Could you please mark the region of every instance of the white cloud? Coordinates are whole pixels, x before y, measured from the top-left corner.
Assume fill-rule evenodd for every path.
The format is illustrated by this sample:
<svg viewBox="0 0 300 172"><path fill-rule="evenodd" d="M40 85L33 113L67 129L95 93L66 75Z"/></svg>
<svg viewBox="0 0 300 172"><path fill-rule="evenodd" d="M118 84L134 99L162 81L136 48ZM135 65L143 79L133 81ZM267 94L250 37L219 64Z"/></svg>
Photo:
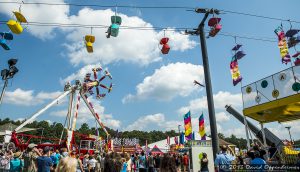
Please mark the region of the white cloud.
<svg viewBox="0 0 300 172"><path fill-rule="evenodd" d="M229 92L220 91L216 94L214 94L214 106L216 110L223 110L225 109L225 105L232 105L238 108L238 107L242 107L242 97L240 93L238 94L233 94ZM207 98L203 96L202 98L195 99L190 101L188 106L185 106L179 109L178 112L179 114L183 114L189 111L189 110L193 113L198 113L202 111L207 109Z"/></svg>
<svg viewBox="0 0 300 172"><path fill-rule="evenodd" d="M204 77L203 72L202 66L198 65L194 65L189 63L182 63L176 62L178 63L172 63L155 70L154 74L145 78L144 78L143 82L137 85L136 88L137 93L134 95L130 94L123 98L122 102L125 103L136 100L142 100L152 98L161 101L169 101L178 96L185 97L191 94L200 88L194 85L192 81L197 80L202 83Z"/></svg>
<svg viewBox="0 0 300 172"><path fill-rule="evenodd" d="M105 108L101 105L99 101L92 98L89 98L89 101L92 103L95 110L100 116L101 121L102 121L105 126L110 128L117 129L121 126L121 121L117 120L113 118L113 115L109 114L104 114ZM91 126L95 126L95 119L87 107L82 99L81 99L79 107L79 109L77 121L77 127L81 127L80 126L79 124L86 123L90 124ZM61 110L59 111L54 111L49 114L53 116L61 117L65 118L67 114L67 110Z"/></svg>
<svg viewBox="0 0 300 172"><path fill-rule="evenodd" d="M143 130L148 129L146 128L155 124L158 125L160 125L160 123L165 122L165 118L164 114L160 113L158 113L156 114L143 116L139 118L131 124L127 126L124 130L132 131L133 130Z"/></svg>
<svg viewBox="0 0 300 172"><path fill-rule="evenodd" d="M45 100L50 100L55 98L59 96L62 92L57 91L55 92L39 92L39 93L35 95L33 90L22 90L21 88L17 88L17 89L11 92L12 91L8 91L5 93L4 102L5 103L24 106L29 106L41 104L45 102Z"/></svg>
<svg viewBox="0 0 300 172"><path fill-rule="evenodd" d="M22 14L24 15L28 22L33 22L54 23L69 23L68 15L69 13L69 6L65 5L57 6L58 5L53 6L49 6L33 4L28 5L24 4L23 4L21 8ZM47 39L52 38L55 36L54 29L57 27L50 27L48 26L44 27L34 26L30 25L24 32L28 31L28 32L37 37L41 39ZM13 15L12 11L18 11L19 7L19 4L1 4L0 8L0 12L6 14L9 18ZM51 0L51 3L60 3L60 4L64 3L64 0ZM46 0L31 0L25 2L44 2L42 1L48 2L50 2Z"/></svg>
<svg viewBox="0 0 300 172"><path fill-rule="evenodd" d="M282 139L286 139L290 140L289 134L287 129L284 127L291 126L290 132L291 130L292 139L297 140L299 140L300 138L300 132L299 134L300 128L300 121L290 121L292 122L287 122L280 124L276 124L273 126L269 127L265 126L266 127L278 137Z"/></svg>
<svg viewBox="0 0 300 172"><path fill-rule="evenodd" d="M220 113L216 113L216 121L219 122L225 122L230 120L230 116L228 115L224 112L218 112Z"/></svg>

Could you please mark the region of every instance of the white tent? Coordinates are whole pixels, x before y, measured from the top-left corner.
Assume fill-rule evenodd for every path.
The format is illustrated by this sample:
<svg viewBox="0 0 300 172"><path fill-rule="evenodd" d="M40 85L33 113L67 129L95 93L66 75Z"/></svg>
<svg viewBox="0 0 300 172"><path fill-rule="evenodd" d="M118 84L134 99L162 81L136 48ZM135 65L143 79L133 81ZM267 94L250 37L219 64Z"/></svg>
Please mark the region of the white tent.
<svg viewBox="0 0 300 172"><path fill-rule="evenodd" d="M165 153L166 151L167 153L168 148L169 148L167 143L167 139L165 139L154 143L148 144L148 146L151 150L155 145L160 149L161 149L161 151ZM199 133L195 133L195 140L201 140L201 135L200 137ZM175 144L175 137L171 137L170 140L170 145ZM211 138L206 136L206 140L211 140ZM178 138L178 142L179 140L179 136L177 136Z"/></svg>

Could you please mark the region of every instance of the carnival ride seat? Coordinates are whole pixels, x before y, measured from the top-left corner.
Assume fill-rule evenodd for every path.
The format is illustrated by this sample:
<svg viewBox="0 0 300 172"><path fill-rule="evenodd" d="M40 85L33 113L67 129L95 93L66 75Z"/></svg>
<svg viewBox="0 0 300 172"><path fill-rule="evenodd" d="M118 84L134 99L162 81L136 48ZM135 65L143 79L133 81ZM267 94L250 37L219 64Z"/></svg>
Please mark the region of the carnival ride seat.
<svg viewBox="0 0 300 172"><path fill-rule="evenodd" d="M86 35L85 37L85 41L87 52L92 53L93 51L93 44L95 41L95 36L91 35Z"/></svg>
<svg viewBox="0 0 300 172"><path fill-rule="evenodd" d="M222 26L223 25L219 24L221 20L221 18L217 17L213 17L211 18L210 18L208 22L208 26L212 27L211 28L210 33L209 31L209 36L213 37L217 35L217 34L222 28Z"/></svg>
<svg viewBox="0 0 300 172"><path fill-rule="evenodd" d="M111 23L112 23L108 29L106 33L107 33L107 38L110 38L110 36L117 37L118 35L120 26L122 22L122 18L120 16L114 15L115 16L111 16Z"/></svg>
<svg viewBox="0 0 300 172"><path fill-rule="evenodd" d="M17 34L21 34L23 32L23 28L21 24L22 23L28 23L26 19L21 12L20 12L14 11L16 12L13 12L17 20L14 20L12 19L7 22L7 25L13 33Z"/></svg>
<svg viewBox="0 0 300 172"><path fill-rule="evenodd" d="M168 54L170 49L170 46L168 44L169 38L167 37L165 37L160 40L160 45L162 45L162 46L161 50L162 54Z"/></svg>
<svg viewBox="0 0 300 172"><path fill-rule="evenodd" d="M0 45L4 48L2 49L9 50L10 50L10 47L7 43L7 41L13 40L13 34L12 34L8 32L0 32L1 39L0 40Z"/></svg>

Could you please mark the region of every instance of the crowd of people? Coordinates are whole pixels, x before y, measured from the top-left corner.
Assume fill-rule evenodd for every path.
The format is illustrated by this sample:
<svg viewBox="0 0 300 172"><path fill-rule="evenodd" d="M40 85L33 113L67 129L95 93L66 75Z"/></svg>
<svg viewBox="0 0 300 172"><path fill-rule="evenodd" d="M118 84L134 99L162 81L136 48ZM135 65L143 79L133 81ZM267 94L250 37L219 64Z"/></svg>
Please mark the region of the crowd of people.
<svg viewBox="0 0 300 172"><path fill-rule="evenodd" d="M190 164L190 158L187 153L181 154L169 154L171 153L153 155L150 153L146 155L144 152L131 154L127 153L118 153L112 152L107 154L96 151L92 154L84 154L74 151L70 152L65 148L57 150L47 146L42 149L38 149L35 144L30 144L25 151L16 150L0 151L0 171L7 172L183 172L189 171ZM231 171L235 170L232 165L240 165L240 167L244 167L248 165L252 167L257 167L256 171L263 171L264 170L263 166L267 164L270 165L280 164L281 162L277 148L273 145L266 151L255 146L250 150L239 156L235 156L234 153L229 151L227 146L221 146L221 151L213 162L209 162L207 154L203 153L199 162L201 167L201 168L196 171L205 172L209 172L209 163L214 163L215 170L220 172L225 171ZM300 153L298 156L297 164L300 170Z"/></svg>
<svg viewBox="0 0 300 172"><path fill-rule="evenodd" d="M7 172L169 172L188 171L189 162L189 158L187 154L182 155L174 154L153 155L150 153L146 156L144 152L131 154L125 153L118 153L112 152L107 154L96 151L92 154L86 154L78 153L75 151L69 152L65 147L59 150L55 150L52 148L47 146L42 149L38 149L35 144L29 144L27 149L24 151L17 150L1 151L0 154L0 171Z"/></svg>

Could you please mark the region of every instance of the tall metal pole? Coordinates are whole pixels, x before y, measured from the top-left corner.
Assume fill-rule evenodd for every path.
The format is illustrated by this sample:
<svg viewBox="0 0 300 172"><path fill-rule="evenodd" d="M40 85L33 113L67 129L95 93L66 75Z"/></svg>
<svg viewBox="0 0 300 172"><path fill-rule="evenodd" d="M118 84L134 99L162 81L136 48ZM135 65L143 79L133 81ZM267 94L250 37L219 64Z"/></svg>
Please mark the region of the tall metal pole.
<svg viewBox="0 0 300 172"><path fill-rule="evenodd" d="M288 129L289 134L291 142L292 142L292 139L290 131L291 127L292 126L287 126L289 127L284 127Z"/></svg>
<svg viewBox="0 0 300 172"><path fill-rule="evenodd" d="M210 126L212 143L213 151L213 155L214 159L215 159L218 152L219 142L218 138L216 121L215 114L214 103L212 89L210 74L209 64L208 57L206 42L206 40L204 28L204 24L210 12L206 12L205 15L198 28L198 31L200 31L200 38L202 54L203 65L205 78L205 82L206 86L205 85L206 90L208 107L209 117Z"/></svg>
<svg viewBox="0 0 300 172"><path fill-rule="evenodd" d="M2 101L5 91L6 88L8 83L8 79L5 79L5 81L1 94L0 100L0 104L2 104Z"/></svg>

